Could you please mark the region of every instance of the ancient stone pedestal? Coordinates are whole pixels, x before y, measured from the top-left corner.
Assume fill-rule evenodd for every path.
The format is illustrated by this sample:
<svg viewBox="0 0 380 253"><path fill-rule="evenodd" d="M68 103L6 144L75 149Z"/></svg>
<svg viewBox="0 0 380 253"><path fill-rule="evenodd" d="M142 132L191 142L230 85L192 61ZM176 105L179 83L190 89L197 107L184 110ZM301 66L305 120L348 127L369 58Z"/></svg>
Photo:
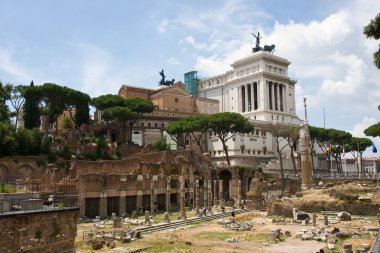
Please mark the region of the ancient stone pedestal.
<svg viewBox="0 0 380 253"><path fill-rule="evenodd" d="M145 220L144 225L146 226L150 226L153 224L151 224L149 211L145 211Z"/></svg>
<svg viewBox="0 0 380 253"><path fill-rule="evenodd" d="M170 223L170 217L168 212L165 212L164 215L164 220L166 223Z"/></svg>
<svg viewBox="0 0 380 253"><path fill-rule="evenodd" d="M327 225L326 226L329 224L328 217L329 216L325 215L323 217L323 225Z"/></svg>

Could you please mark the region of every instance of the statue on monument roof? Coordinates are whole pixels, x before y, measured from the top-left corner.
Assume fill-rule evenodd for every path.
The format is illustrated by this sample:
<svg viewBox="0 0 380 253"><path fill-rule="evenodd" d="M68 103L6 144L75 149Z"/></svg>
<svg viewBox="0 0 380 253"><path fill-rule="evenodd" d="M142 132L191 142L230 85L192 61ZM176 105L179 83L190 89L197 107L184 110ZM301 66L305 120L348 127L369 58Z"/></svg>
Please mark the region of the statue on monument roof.
<svg viewBox="0 0 380 253"><path fill-rule="evenodd" d="M175 80L175 79L170 80L172 81L166 80L165 81L165 77L166 77L164 73L164 69L163 69L158 73L161 75L161 79L159 83L160 86L164 85L166 86L170 86L174 84Z"/></svg>
<svg viewBox="0 0 380 253"><path fill-rule="evenodd" d="M270 45L266 45L262 48L261 46L260 48L260 40L262 37L260 36L260 32L258 32L257 35L253 33L251 33L254 37L256 40L256 45L253 49L252 47L252 53L255 53L259 51L265 51L271 53L273 53L275 48L275 46L274 44Z"/></svg>

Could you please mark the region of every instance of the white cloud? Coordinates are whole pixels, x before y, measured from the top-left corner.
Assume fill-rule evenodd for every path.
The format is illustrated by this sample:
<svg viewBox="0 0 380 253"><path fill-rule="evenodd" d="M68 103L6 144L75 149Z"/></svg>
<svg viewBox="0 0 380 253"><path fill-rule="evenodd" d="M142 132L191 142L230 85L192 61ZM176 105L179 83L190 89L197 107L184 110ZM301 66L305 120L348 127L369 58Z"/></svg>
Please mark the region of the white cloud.
<svg viewBox="0 0 380 253"><path fill-rule="evenodd" d="M161 33L167 32L166 31L168 28L170 22L167 18L163 18L165 19L162 19L158 27L157 26L157 30Z"/></svg>
<svg viewBox="0 0 380 253"><path fill-rule="evenodd" d="M32 79L32 74L13 58L13 51L9 49L0 49L0 70L5 72L6 74L10 75L15 82L26 83L30 82L33 78Z"/></svg>
<svg viewBox="0 0 380 253"><path fill-rule="evenodd" d="M168 61L170 64L174 65L178 65L179 63L179 62L175 57L171 57Z"/></svg>
<svg viewBox="0 0 380 253"><path fill-rule="evenodd" d="M353 130L349 131L352 135L354 137L366 138L371 139L375 146L379 148L380 146L380 138L378 137L374 138L374 137L365 136L364 131L365 129L374 124L378 123L378 120L373 117L369 117L365 116L362 120L362 121L358 123L354 126ZM363 157L371 157L378 156L377 154L373 153L371 148L367 148L367 150L363 153Z"/></svg>
<svg viewBox="0 0 380 253"><path fill-rule="evenodd" d="M82 87L81 90L87 93L91 96L99 96L99 95L112 93L113 94L117 93L122 83L121 83L125 76L127 76L125 69L121 69L116 66L120 66L110 54L105 50L97 46L88 44L78 44L79 53L80 57L80 62L77 64L80 66L79 81Z"/></svg>
<svg viewBox="0 0 380 253"><path fill-rule="evenodd" d="M202 49L206 48L206 44L201 43L197 43L194 38L195 37L189 36L187 36L179 42L181 44L186 43L191 45L195 48L198 49Z"/></svg>

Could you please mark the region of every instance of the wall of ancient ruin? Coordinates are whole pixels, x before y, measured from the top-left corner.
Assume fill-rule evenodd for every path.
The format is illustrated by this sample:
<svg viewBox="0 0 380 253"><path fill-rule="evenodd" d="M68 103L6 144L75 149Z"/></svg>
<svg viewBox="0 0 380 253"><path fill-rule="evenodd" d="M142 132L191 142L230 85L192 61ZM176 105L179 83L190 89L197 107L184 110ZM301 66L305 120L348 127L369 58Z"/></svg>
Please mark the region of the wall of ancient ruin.
<svg viewBox="0 0 380 253"><path fill-rule="evenodd" d="M78 218L78 208L73 208L73 209L33 212L29 213L25 212L20 212L7 215L0 215L0 239L0 252L5 253L23 252L34 253L42 253L40 252L51 253L55 252L64 253L71 253L75 252L75 246L76 226Z"/></svg>

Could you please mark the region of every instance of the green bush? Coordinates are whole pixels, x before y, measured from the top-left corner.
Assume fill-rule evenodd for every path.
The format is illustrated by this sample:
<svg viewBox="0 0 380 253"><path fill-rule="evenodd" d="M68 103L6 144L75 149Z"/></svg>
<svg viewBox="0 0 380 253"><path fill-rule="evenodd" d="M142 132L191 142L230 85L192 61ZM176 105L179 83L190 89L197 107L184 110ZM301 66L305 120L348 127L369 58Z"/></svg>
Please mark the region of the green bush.
<svg viewBox="0 0 380 253"><path fill-rule="evenodd" d="M49 163L53 163L57 161L57 155L53 152L49 152L48 155L48 161Z"/></svg>
<svg viewBox="0 0 380 253"><path fill-rule="evenodd" d="M61 152L59 153L60 157L64 158L62 159L70 160L71 158L72 153L71 152L68 146L66 145L64 145Z"/></svg>
<svg viewBox="0 0 380 253"><path fill-rule="evenodd" d="M0 192L3 193L15 193L16 191L16 187L9 185L5 184L1 184L0 187Z"/></svg>
<svg viewBox="0 0 380 253"><path fill-rule="evenodd" d="M166 137L162 138L157 141L156 140L155 146L157 151L169 150L170 149L170 145L167 142L166 138L164 138Z"/></svg>

